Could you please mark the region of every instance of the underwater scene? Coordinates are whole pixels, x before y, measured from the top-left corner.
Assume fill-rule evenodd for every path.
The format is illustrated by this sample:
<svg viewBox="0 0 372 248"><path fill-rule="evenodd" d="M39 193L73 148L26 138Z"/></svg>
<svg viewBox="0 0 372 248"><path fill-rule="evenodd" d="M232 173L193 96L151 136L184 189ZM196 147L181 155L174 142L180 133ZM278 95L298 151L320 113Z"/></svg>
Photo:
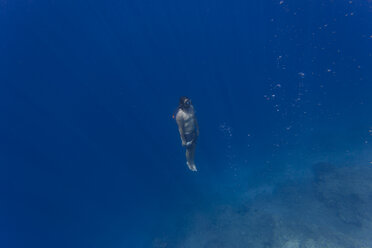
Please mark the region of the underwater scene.
<svg viewBox="0 0 372 248"><path fill-rule="evenodd" d="M159 0L89 0L0 0L0 247L5 248L84 248L372 248L372 0L366 0Z"/></svg>

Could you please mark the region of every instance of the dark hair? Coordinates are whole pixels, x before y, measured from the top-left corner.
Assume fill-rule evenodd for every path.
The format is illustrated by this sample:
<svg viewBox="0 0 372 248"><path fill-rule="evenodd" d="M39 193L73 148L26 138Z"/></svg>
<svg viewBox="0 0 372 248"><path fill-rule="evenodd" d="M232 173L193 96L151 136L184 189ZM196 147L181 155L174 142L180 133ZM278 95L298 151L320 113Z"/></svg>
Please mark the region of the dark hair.
<svg viewBox="0 0 372 248"><path fill-rule="evenodd" d="M172 116L173 119L175 119L175 115L177 114L180 109L184 109L185 104L185 100L191 100L187 97L185 96L181 96L183 97L180 97L179 101L179 105L175 111Z"/></svg>
<svg viewBox="0 0 372 248"><path fill-rule="evenodd" d="M183 107L183 106L185 102L185 100L189 99L189 98L185 96L181 96L183 97L180 97L179 102L179 106L180 108Z"/></svg>
<svg viewBox="0 0 372 248"><path fill-rule="evenodd" d="M180 97L178 109L186 109L190 107L191 102L190 98L183 96L181 97ZM186 103L187 101L187 105Z"/></svg>

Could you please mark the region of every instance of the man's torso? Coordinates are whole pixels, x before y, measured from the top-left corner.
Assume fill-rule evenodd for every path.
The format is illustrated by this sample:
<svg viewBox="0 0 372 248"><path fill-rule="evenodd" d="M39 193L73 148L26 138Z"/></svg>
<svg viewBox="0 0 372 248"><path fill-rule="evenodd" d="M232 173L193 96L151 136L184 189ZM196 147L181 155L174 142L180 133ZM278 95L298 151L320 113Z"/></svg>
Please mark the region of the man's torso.
<svg viewBox="0 0 372 248"><path fill-rule="evenodd" d="M183 130L185 134L189 134L194 132L196 131L195 122L195 115L193 107L191 105L190 109L186 110L180 109L177 115L181 115L181 117L183 121Z"/></svg>

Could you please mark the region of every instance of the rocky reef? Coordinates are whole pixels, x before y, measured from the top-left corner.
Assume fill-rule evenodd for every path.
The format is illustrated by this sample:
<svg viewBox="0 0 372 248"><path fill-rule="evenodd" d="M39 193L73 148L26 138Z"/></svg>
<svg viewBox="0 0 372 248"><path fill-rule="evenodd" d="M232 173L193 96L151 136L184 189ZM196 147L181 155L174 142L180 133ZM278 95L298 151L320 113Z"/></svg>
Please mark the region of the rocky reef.
<svg viewBox="0 0 372 248"><path fill-rule="evenodd" d="M341 248L372 247L372 186L372 166L346 166L342 167L326 163L318 163L313 166L313 176L307 180L286 182L276 186L274 191L257 197L252 201L235 205L228 204L215 207L214 211L194 214L191 227L183 234L182 240L176 243L178 248L308 248ZM166 241L162 241L157 247L167 247Z"/></svg>

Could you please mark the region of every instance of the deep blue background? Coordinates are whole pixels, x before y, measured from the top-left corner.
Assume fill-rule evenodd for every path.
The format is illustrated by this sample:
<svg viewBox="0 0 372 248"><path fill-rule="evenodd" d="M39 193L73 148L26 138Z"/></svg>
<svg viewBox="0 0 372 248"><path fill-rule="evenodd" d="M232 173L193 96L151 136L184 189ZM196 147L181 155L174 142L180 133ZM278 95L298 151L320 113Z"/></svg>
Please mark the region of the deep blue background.
<svg viewBox="0 0 372 248"><path fill-rule="evenodd" d="M304 151L324 153L369 146L370 135L367 130L372 127L371 107L372 77L371 1L241 1L215 1L207 0L175 1L128 0L122 1L42 1L0 1L0 247L149 247L155 236L172 231L173 238L181 234L187 223L187 214L197 209L210 207L218 202L226 201L239 190L266 182L282 170L281 164L267 166L270 161L278 161L299 147ZM199 173L188 172L176 125L171 116L182 94L191 97L197 111L201 132L196 161ZM232 177L237 173L248 177ZM232 186L222 190L224 184Z"/></svg>

